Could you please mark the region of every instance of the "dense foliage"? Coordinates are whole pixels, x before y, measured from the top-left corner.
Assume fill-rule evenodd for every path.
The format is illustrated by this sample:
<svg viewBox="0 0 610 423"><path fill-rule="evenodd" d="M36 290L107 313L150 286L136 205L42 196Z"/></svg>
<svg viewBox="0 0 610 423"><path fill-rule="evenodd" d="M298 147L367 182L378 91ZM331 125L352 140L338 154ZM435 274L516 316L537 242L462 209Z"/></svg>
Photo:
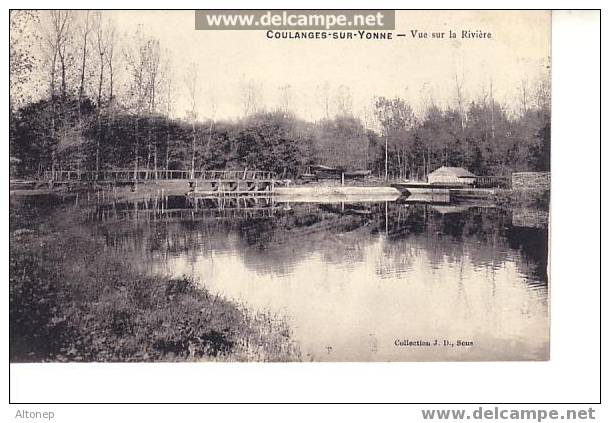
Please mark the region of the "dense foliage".
<svg viewBox="0 0 610 423"><path fill-rule="evenodd" d="M504 175L517 171L550 169L550 115L547 109L531 108L521 115L511 118L502 107L494 104L494 126L490 124L492 110L488 104L472 102L463 118L456 110L430 107L423 118L417 120L403 100L395 99L389 109L379 108L380 113L389 116L380 120L382 128L378 131L367 129L357 117L341 116L310 123L280 112L259 113L235 122L200 122L193 125L183 120L171 119L160 114L136 114L116 104L97 109L94 103L85 99L78 108L78 99L69 97L42 100L22 107L11 114L11 157L19 159L15 172L18 176L34 176L48 169L105 169L134 167L136 160L140 169L190 169L193 157L192 136L195 136L194 162L196 169L249 169L272 170L285 177L294 177L303 172L308 164L323 164L351 169L369 169L382 176L385 171L385 145L388 141L388 176L417 178L442 165L461 166L481 175Z"/></svg>

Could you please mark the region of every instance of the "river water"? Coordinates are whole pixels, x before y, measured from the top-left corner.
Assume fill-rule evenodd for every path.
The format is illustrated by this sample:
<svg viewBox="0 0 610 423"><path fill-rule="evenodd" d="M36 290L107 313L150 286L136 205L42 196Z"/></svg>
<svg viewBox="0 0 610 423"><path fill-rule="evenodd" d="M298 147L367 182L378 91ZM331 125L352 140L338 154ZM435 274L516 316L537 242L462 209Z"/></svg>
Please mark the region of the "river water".
<svg viewBox="0 0 610 423"><path fill-rule="evenodd" d="M245 304L249 309L268 312L287 320L304 360L331 361L546 360L549 356L549 318L547 264L547 230L543 212L532 210L511 210L488 204L461 205L363 201L289 202L267 200L208 199L194 206L180 197L111 204L96 208L89 217L109 248L144 271L161 275L189 276L213 292Z"/></svg>

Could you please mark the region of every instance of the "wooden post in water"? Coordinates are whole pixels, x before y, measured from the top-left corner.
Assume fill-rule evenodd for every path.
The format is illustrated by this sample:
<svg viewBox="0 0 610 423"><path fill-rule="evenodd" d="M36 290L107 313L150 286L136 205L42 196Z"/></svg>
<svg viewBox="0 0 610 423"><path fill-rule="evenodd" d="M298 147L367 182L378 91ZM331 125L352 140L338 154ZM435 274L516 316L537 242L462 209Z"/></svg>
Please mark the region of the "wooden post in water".
<svg viewBox="0 0 610 423"><path fill-rule="evenodd" d="M385 230L387 236L388 234L388 203L386 200L385 205Z"/></svg>

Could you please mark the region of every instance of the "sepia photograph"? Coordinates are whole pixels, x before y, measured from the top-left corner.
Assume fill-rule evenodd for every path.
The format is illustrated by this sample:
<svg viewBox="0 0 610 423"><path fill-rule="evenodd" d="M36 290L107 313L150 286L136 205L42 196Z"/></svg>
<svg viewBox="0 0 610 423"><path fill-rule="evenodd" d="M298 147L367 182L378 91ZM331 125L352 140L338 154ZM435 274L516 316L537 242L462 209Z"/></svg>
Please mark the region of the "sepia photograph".
<svg viewBox="0 0 610 423"><path fill-rule="evenodd" d="M16 10L10 10L9 97L9 358L11 363L266 362L381 362L546 361L551 359L549 250L551 167L551 11L538 10L378 10Z"/></svg>

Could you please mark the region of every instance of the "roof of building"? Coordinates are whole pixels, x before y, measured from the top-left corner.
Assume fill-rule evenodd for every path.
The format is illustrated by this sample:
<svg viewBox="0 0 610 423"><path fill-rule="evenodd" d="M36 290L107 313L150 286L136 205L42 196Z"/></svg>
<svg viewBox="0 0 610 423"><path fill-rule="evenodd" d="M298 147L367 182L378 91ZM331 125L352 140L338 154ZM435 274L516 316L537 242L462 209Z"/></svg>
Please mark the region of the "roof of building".
<svg viewBox="0 0 610 423"><path fill-rule="evenodd" d="M442 166L429 174L428 176L434 176L449 175L461 178L467 177L471 178L476 176L467 170L463 168L459 167L450 167Z"/></svg>

